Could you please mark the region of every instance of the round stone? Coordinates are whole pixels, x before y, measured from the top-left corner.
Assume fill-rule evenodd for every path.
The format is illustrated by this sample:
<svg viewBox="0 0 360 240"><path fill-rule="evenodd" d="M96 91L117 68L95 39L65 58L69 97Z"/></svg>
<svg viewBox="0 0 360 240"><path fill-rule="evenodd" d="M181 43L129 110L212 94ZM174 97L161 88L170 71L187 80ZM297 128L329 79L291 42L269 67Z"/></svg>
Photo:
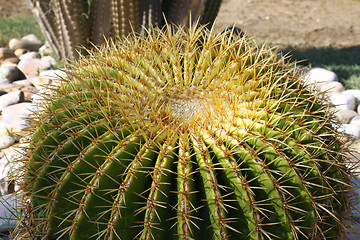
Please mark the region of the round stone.
<svg viewBox="0 0 360 240"><path fill-rule="evenodd" d="M34 77L30 77L29 80L33 85L35 87L39 90L41 90L45 87L51 83L51 81L49 77L45 76L32 76Z"/></svg>
<svg viewBox="0 0 360 240"><path fill-rule="evenodd" d="M17 57L10 57L12 58L7 58L2 61L1 64L9 63L16 64L20 61L19 60Z"/></svg>
<svg viewBox="0 0 360 240"><path fill-rule="evenodd" d="M338 77L337 76L334 72L321 68L313 68L305 75L304 79L305 83L311 86L313 86L316 88L314 89L320 90L322 85L325 83L336 81L338 81Z"/></svg>
<svg viewBox="0 0 360 240"><path fill-rule="evenodd" d="M10 230L14 228L16 224L16 218L14 215L14 209L19 208L18 203L19 199L16 199L16 195L10 194L5 194L7 195L0 196L0 202L1 200L0 209L0 230L1 232L5 232ZM2 238L4 240L6 236Z"/></svg>
<svg viewBox="0 0 360 240"><path fill-rule="evenodd" d="M0 149L8 148L9 147L15 143L15 139L13 137L6 135L0 135Z"/></svg>
<svg viewBox="0 0 360 240"><path fill-rule="evenodd" d="M1 111L8 106L18 103L23 102L24 100L24 93L21 91L14 91L0 96L0 109Z"/></svg>
<svg viewBox="0 0 360 240"><path fill-rule="evenodd" d="M26 77L22 71L14 64L10 63L4 63L0 68L0 79L2 79L0 82L1 83L9 83L17 80L21 80L26 78Z"/></svg>
<svg viewBox="0 0 360 240"><path fill-rule="evenodd" d="M330 96L331 103L334 105L336 109L343 110L355 110L356 108L356 100L354 96L350 94L337 93Z"/></svg>
<svg viewBox="0 0 360 240"><path fill-rule="evenodd" d="M348 89L350 90L345 90L345 91L341 93L345 94L349 94L353 95L356 99L360 101L360 90L358 89Z"/></svg>
<svg viewBox="0 0 360 240"><path fill-rule="evenodd" d="M358 115L354 117L353 117L350 122L351 125L355 125L360 126L360 116Z"/></svg>
<svg viewBox="0 0 360 240"><path fill-rule="evenodd" d="M49 69L53 66L51 62L40 59L34 58L25 58L27 59L22 60L18 63L18 67L24 74L29 75L38 75L41 71Z"/></svg>
<svg viewBox="0 0 360 240"><path fill-rule="evenodd" d="M34 111L34 104L33 104L29 102L22 102L24 103L20 103L12 105L11 105L3 109L2 114L4 119L0 121L0 135L10 135L11 133L15 133L20 132L27 127L28 127L31 122L28 118L30 114Z"/></svg>
<svg viewBox="0 0 360 240"><path fill-rule="evenodd" d="M356 138L360 138L360 126L348 124L342 124L338 130L341 132L343 132Z"/></svg>
<svg viewBox="0 0 360 240"><path fill-rule="evenodd" d="M25 92L24 93L24 97L25 101L31 101L31 100L33 96L34 95L40 91L36 88L32 86L25 86L21 88L21 91Z"/></svg>
<svg viewBox="0 0 360 240"><path fill-rule="evenodd" d="M52 48L47 44L42 45L39 49L39 52L41 56L51 56L53 53Z"/></svg>
<svg viewBox="0 0 360 240"><path fill-rule="evenodd" d="M29 50L18 48L20 49L16 49L14 52L15 55L19 58L21 58L19 57L26 53L30 51Z"/></svg>
<svg viewBox="0 0 360 240"><path fill-rule="evenodd" d="M33 34L29 34L20 39L16 38L9 41L9 48L12 49L16 50L17 49L24 49L32 51L37 51L42 45L41 41Z"/></svg>
<svg viewBox="0 0 360 240"><path fill-rule="evenodd" d="M0 62L1 64L7 60L8 61L10 61L6 59L11 59L16 58L16 57L13 50L8 48L0 48Z"/></svg>
<svg viewBox="0 0 360 240"><path fill-rule="evenodd" d="M335 81L332 82L327 82L326 84L322 84L320 88L320 91L324 92L325 94L329 96L334 94L337 93L341 93L346 90L342 83Z"/></svg>
<svg viewBox="0 0 360 240"><path fill-rule="evenodd" d="M354 117L359 116L356 111L352 110L340 110L335 113L335 114L338 120L342 123L349 123Z"/></svg>
<svg viewBox="0 0 360 240"><path fill-rule="evenodd" d="M18 58L21 60L36 58L39 58L40 56L41 55L37 52L32 51L30 52L25 53Z"/></svg>
<svg viewBox="0 0 360 240"><path fill-rule="evenodd" d="M28 117L32 112L33 108L33 104L29 102L22 102L24 103L20 103L12 105L11 105L3 109L2 113L3 117L3 121L11 123L12 119L16 117L22 118L20 117Z"/></svg>

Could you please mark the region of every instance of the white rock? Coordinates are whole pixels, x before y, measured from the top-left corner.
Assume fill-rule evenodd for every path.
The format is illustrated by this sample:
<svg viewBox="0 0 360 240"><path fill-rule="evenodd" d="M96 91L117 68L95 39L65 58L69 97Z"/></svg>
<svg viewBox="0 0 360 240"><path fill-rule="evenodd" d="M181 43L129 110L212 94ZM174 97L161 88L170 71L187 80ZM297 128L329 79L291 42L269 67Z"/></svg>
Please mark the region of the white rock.
<svg viewBox="0 0 360 240"><path fill-rule="evenodd" d="M40 52L41 56L48 56L53 54L52 48L48 45L50 44L45 43L47 44L42 45L39 49L39 54Z"/></svg>
<svg viewBox="0 0 360 240"><path fill-rule="evenodd" d="M20 91L15 91L5 94L1 96L0 97L0 111L1 111L6 107L14 104L19 103L24 101L24 94L23 92L19 90Z"/></svg>
<svg viewBox="0 0 360 240"><path fill-rule="evenodd" d="M56 65L56 60L51 56L45 56L41 57L41 60L49 62L52 66Z"/></svg>
<svg viewBox="0 0 360 240"><path fill-rule="evenodd" d="M356 111L352 110L340 110L335 113L335 114L338 120L342 123L349 123L354 117L359 116Z"/></svg>
<svg viewBox="0 0 360 240"><path fill-rule="evenodd" d="M9 180L14 177L14 172L15 164L14 162L17 156L16 152L13 149L12 151L7 153L5 156L0 159L0 195L3 195L9 193L8 191L9 189Z"/></svg>
<svg viewBox="0 0 360 240"><path fill-rule="evenodd" d="M10 229L15 227L16 223L16 219L18 208L18 200L19 196L18 195L6 194L8 195L1 196L0 199L0 231L3 232L10 230Z"/></svg>
<svg viewBox="0 0 360 240"><path fill-rule="evenodd" d="M334 72L321 68L313 68L305 75L304 80L307 84L316 86L315 87L315 89L319 90L321 89L321 85L328 82L338 81L338 77L337 76Z"/></svg>
<svg viewBox="0 0 360 240"><path fill-rule="evenodd" d="M19 57L19 60L24 60L28 59L39 58L40 56L40 54L36 52L33 51L25 53Z"/></svg>
<svg viewBox="0 0 360 240"><path fill-rule="evenodd" d="M51 62L50 61L34 58L27 58L18 62L18 67L24 74L29 75L38 75L41 71L49 69L53 66Z"/></svg>
<svg viewBox="0 0 360 240"><path fill-rule="evenodd" d="M22 37L21 40L37 43L41 44L41 41L33 34L29 34L27 35Z"/></svg>
<svg viewBox="0 0 360 240"><path fill-rule="evenodd" d="M325 94L329 96L334 94L337 93L341 93L346 90L342 83L335 81L332 82L328 82L325 84L321 84L320 91L325 92Z"/></svg>
<svg viewBox="0 0 360 240"><path fill-rule="evenodd" d="M31 114L33 110L33 106L32 103L28 102L22 102L24 103L20 103L12 105L11 105L3 109L2 113L3 117L3 121L6 121L11 122L14 117L27 117Z"/></svg>
<svg viewBox="0 0 360 240"><path fill-rule="evenodd" d="M42 89L46 88L46 85L49 85L51 82L50 78L46 76L35 76L28 78L31 83L39 90L43 90Z"/></svg>
<svg viewBox="0 0 360 240"><path fill-rule="evenodd" d="M36 51L40 48L42 44L40 40L33 34L29 34L20 39L14 38L16 39L11 39L9 42L9 48L12 49L16 50L17 49L24 49L32 51Z"/></svg>
<svg viewBox="0 0 360 240"><path fill-rule="evenodd" d="M354 117L353 117L350 122L349 124L354 125L360 126L360 116L359 115Z"/></svg>
<svg viewBox="0 0 360 240"><path fill-rule="evenodd" d="M2 80L0 80L0 83L9 83L17 80L21 80L27 78L17 66L16 64L10 63L4 63L0 68L0 79L4 79Z"/></svg>
<svg viewBox="0 0 360 240"><path fill-rule="evenodd" d="M8 147L14 144L15 143L15 139L13 137L6 135L0 135L0 149L3 149Z"/></svg>
<svg viewBox="0 0 360 240"><path fill-rule="evenodd" d="M48 94L50 90L45 88L37 93L32 95L31 99L33 103L35 111L38 112L44 111L48 103L48 100L44 99L46 98L46 94Z"/></svg>
<svg viewBox="0 0 360 240"><path fill-rule="evenodd" d="M50 70L42 71L40 74L40 76L46 76L52 79L52 78L56 79L60 77L65 77L67 76L64 70L60 69L55 69L57 70Z"/></svg>
<svg viewBox="0 0 360 240"><path fill-rule="evenodd" d="M31 82L27 79L22 79L24 80L19 80L12 82L12 84L26 86L31 86Z"/></svg>
<svg viewBox="0 0 360 240"><path fill-rule="evenodd" d="M360 101L360 90L356 89L348 89L350 90L345 90L345 91L341 93L345 94L349 94L353 95L356 99Z"/></svg>
<svg viewBox="0 0 360 240"><path fill-rule="evenodd" d="M352 136L356 138L360 138L360 126L348 124L342 124L338 130L341 132L343 132Z"/></svg>
<svg viewBox="0 0 360 240"><path fill-rule="evenodd" d="M3 135L9 135L9 132L21 132L24 128L28 127L31 122L28 118L31 113L31 112L35 110L35 105L29 102L22 102L24 103L20 103L8 106L9 107L4 108L2 112L3 118L0 122L0 134Z"/></svg>
<svg viewBox="0 0 360 240"><path fill-rule="evenodd" d="M66 78L67 76L68 75L64 72L65 71L61 69L57 69L55 70L50 70L42 71L40 74L40 76L46 76L50 78L51 82L52 85L57 86L61 85L61 81L60 78Z"/></svg>
<svg viewBox="0 0 360 240"><path fill-rule="evenodd" d="M331 103L334 105L336 109L343 110L355 110L356 108L356 100L354 96L350 94L344 94L342 93L338 94L338 93L330 96Z"/></svg>

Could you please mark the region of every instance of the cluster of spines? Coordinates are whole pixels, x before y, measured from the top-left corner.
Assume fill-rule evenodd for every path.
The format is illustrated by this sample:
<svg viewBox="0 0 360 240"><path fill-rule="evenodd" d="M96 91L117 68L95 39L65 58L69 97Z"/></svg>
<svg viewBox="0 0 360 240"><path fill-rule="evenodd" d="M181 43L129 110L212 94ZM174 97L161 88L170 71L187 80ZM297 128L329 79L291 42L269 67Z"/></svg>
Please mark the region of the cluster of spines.
<svg viewBox="0 0 360 240"><path fill-rule="evenodd" d="M319 103L319 96L308 90L298 77L297 70L293 69L272 50L256 46L227 32L216 36L204 29L173 29L169 27L166 32L156 31L140 41L138 37L130 38L100 51L91 53L89 58L84 58L68 72L68 82L57 91L48 107L33 126L24 189L33 205L28 214L43 227L43 234L60 238L87 239L167 239L169 234L182 239L196 239L200 236L217 239L290 239L331 238L339 235L350 203L347 197L349 178L342 146L332 126L332 117L328 115L327 108ZM206 110L188 119L180 119L160 104L163 95L179 99L181 92L189 97L204 95L200 100Z"/></svg>
<svg viewBox="0 0 360 240"><path fill-rule="evenodd" d="M222 0L171 1L171 0L94 0L27 0L40 24L46 38L53 48L55 53L61 60L74 59L79 56L80 47L91 48L93 44L98 45L103 44L105 40L111 38L116 39L123 36L127 36L134 31L139 33L144 31L144 27L148 29L152 27L162 27L165 23L164 17L169 19L171 23L186 25L190 22L191 15L194 22L200 19L202 23L211 26L215 19Z"/></svg>

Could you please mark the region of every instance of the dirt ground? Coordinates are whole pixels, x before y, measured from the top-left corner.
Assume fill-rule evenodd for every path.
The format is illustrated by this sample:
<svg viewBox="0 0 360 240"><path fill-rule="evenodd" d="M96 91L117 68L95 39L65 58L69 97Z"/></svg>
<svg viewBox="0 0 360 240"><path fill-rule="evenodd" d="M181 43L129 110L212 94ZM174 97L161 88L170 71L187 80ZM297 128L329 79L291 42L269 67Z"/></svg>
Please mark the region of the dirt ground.
<svg viewBox="0 0 360 240"><path fill-rule="evenodd" d="M231 25L236 24L250 35L263 41L284 45L290 45L296 47L331 47L336 48L340 47L360 46L360 0L273 0L269 1L261 0L224 0L219 15L218 24L223 25Z"/></svg>
<svg viewBox="0 0 360 240"><path fill-rule="evenodd" d="M235 24L250 35L261 41L269 42L283 46L304 47L327 47L338 48L356 46L360 46L360 0L273 0L269 1L263 0L224 0L218 16L217 25L222 27L231 26ZM26 0L0 0L0 16L7 17L19 14L22 15L27 15L31 13L27 5Z"/></svg>

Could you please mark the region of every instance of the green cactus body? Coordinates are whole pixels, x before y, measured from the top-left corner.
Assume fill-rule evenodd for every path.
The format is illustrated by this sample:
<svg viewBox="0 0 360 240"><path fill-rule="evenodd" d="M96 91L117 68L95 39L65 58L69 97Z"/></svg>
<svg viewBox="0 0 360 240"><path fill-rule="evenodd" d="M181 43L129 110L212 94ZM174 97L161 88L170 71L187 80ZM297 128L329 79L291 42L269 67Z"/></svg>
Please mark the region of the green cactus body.
<svg viewBox="0 0 360 240"><path fill-rule="evenodd" d="M30 147L25 158L27 164L23 189L25 199L30 199L28 226L38 227L25 234L53 239L296 239L323 239L341 236L343 223L350 205L347 195L349 179L342 144L332 126L333 120L320 97L303 84L296 68L292 68L287 61L278 58L275 50L255 45L249 39L233 36L230 31L216 35L203 28L176 29L169 27L163 31L154 29L148 36L128 38L91 53L89 57L80 59L69 71L64 84L51 96L47 107L30 128Z"/></svg>

